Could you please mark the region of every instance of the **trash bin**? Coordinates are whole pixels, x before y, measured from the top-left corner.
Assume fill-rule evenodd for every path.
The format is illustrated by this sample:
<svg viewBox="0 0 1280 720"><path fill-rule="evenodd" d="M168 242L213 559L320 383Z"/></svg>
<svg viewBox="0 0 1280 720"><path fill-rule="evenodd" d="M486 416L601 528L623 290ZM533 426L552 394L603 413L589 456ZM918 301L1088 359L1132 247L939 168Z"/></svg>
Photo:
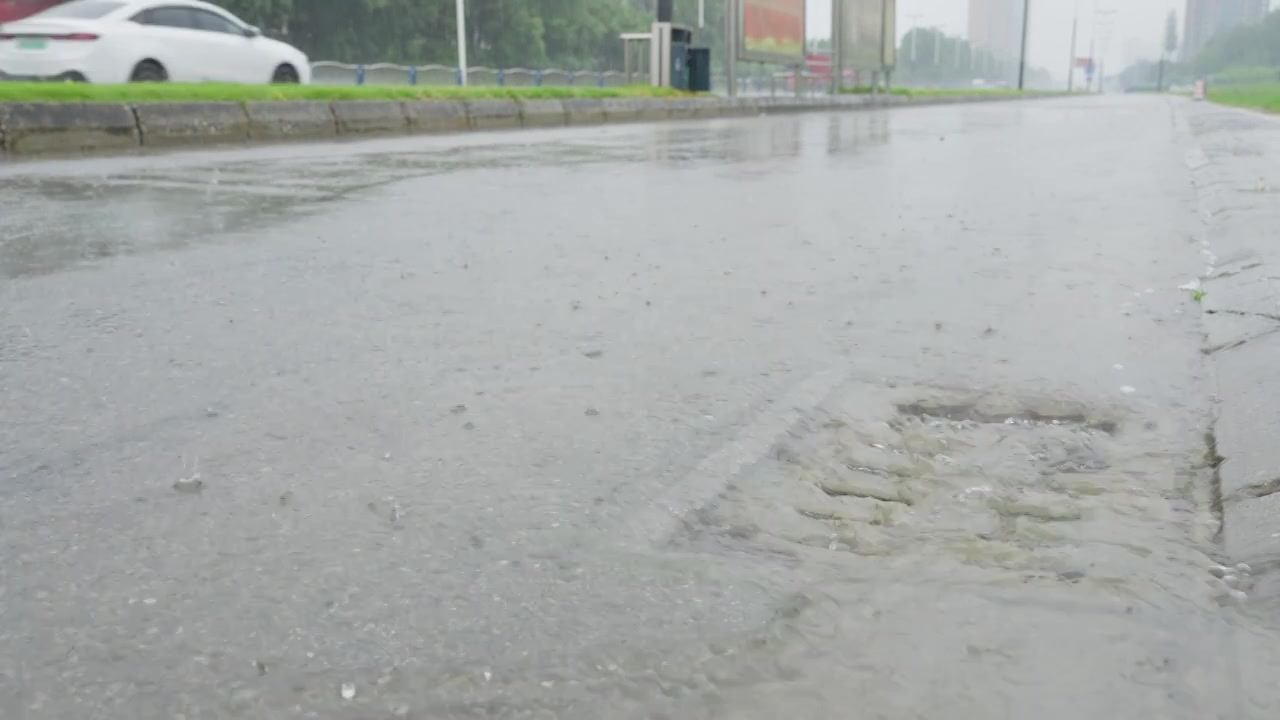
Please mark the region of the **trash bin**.
<svg viewBox="0 0 1280 720"><path fill-rule="evenodd" d="M670 52L671 74L670 87L679 90L689 90L689 71L688 66L690 45L692 40L692 29L673 26L671 32Z"/></svg>
<svg viewBox="0 0 1280 720"><path fill-rule="evenodd" d="M711 57L709 48L688 48L688 90L695 92L711 92Z"/></svg>

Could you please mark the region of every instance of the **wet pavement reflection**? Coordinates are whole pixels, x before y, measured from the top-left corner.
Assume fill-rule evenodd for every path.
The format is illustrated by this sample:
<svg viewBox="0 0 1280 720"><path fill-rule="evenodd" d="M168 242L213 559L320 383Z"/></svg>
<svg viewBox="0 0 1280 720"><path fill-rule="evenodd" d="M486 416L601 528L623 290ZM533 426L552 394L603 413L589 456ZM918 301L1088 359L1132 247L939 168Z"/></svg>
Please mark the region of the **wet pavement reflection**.
<svg viewBox="0 0 1280 720"><path fill-rule="evenodd" d="M1239 665L1280 670L1270 599L1251 595L1253 569L1218 565L1208 379L1193 304L1177 286L1199 269L1190 189L1166 99L1128 97L246 149L0 165L0 623L0 704L22 718L892 718L1270 718L1277 708L1267 689L1243 686Z"/></svg>

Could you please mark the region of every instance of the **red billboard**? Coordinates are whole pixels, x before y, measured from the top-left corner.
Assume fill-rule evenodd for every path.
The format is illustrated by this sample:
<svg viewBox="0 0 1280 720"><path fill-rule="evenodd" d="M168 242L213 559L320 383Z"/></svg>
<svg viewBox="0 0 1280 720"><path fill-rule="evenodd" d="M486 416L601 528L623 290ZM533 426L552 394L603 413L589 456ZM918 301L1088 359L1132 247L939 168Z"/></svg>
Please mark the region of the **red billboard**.
<svg viewBox="0 0 1280 720"><path fill-rule="evenodd" d="M741 0L739 59L787 64L802 64L805 59L805 0Z"/></svg>
<svg viewBox="0 0 1280 720"><path fill-rule="evenodd" d="M0 0L0 23L9 22L23 18L45 9L62 1L60 0Z"/></svg>

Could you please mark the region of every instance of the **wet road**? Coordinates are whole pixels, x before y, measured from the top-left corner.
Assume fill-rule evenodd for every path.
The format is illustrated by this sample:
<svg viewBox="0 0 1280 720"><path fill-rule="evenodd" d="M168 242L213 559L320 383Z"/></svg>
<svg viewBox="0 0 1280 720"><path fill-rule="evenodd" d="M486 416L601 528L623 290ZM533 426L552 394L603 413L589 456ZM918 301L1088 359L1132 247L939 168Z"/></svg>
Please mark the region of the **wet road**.
<svg viewBox="0 0 1280 720"><path fill-rule="evenodd" d="M820 718L1267 718L1278 713L1269 679L1280 666L1280 637L1244 571L1218 568L1213 472L1205 453L1212 412L1197 306L1179 286L1204 268L1177 100L1126 97L442 138L0 165L0 705L15 718Z"/></svg>

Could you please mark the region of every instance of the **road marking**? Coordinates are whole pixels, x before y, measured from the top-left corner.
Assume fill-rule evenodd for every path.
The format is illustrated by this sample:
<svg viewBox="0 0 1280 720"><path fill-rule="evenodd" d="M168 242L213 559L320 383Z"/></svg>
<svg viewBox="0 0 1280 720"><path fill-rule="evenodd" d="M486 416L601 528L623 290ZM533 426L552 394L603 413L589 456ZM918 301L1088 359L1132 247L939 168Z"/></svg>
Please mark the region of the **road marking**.
<svg viewBox="0 0 1280 720"><path fill-rule="evenodd" d="M656 544L669 537L699 511L717 498L733 477L765 456L780 436L801 419L803 413L817 406L848 378L847 372L831 369L816 373L799 384L783 399L771 405L727 442L700 462L694 469L625 523L625 540L648 545Z"/></svg>

